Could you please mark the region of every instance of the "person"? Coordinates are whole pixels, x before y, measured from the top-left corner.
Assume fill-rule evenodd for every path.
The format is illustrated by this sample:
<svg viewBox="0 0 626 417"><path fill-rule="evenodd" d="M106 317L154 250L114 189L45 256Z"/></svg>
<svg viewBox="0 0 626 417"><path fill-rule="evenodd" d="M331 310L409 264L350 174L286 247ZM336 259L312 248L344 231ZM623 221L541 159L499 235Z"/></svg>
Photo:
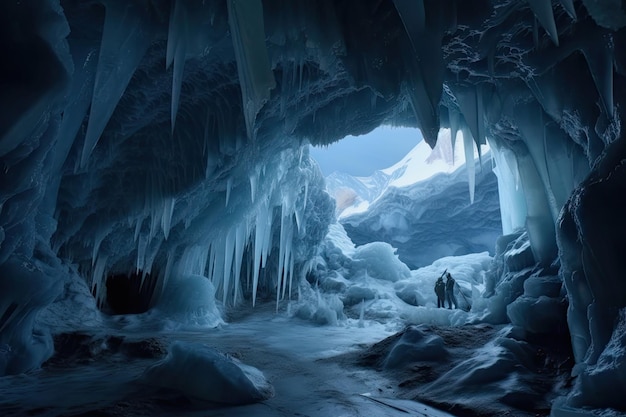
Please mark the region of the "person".
<svg viewBox="0 0 626 417"><path fill-rule="evenodd" d="M454 308L456 309L458 304L456 298L454 294L454 290L455 282L454 277L453 279L449 271L446 275L445 292L446 299L448 303L448 308L450 309L452 308L452 304L454 304Z"/></svg>
<svg viewBox="0 0 626 417"><path fill-rule="evenodd" d="M437 296L437 307L440 308L445 308L444 300L445 294L445 284L443 280L443 276L440 276L437 280L435 286L435 292Z"/></svg>

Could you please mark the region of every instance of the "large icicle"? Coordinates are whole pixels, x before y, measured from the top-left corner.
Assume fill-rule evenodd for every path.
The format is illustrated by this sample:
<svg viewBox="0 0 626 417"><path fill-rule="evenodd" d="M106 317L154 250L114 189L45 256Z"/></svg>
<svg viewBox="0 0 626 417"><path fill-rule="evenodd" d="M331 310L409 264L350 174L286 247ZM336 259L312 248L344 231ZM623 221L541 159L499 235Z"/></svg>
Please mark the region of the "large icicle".
<svg viewBox="0 0 626 417"><path fill-rule="evenodd" d="M442 53L441 42L445 28L440 17L442 6L438 4L429 4L429 11L436 17L427 22L426 17L425 5L423 0L394 0L394 5L397 10L415 53L414 70L409 71L408 82L408 95L420 129L425 140L431 147L435 146L438 132L440 127L439 116L439 108L443 87L445 66Z"/></svg>
<svg viewBox="0 0 626 417"><path fill-rule="evenodd" d="M555 45L558 46L559 44L558 34L554 17L551 0L528 0L529 5L531 9L537 18L548 34Z"/></svg>
<svg viewBox="0 0 626 417"><path fill-rule="evenodd" d="M240 278L244 252L245 246L247 242L248 238L248 234L247 225L245 222L241 222L237 227L236 231L235 242L235 254L234 261L235 261L233 273L234 281L233 304L237 303L239 299Z"/></svg>
<svg viewBox="0 0 626 417"><path fill-rule="evenodd" d="M461 112L469 129L476 143L478 149L480 149L480 145L485 144L486 140L484 130L484 110L482 93L482 89L480 85L466 85L456 84L453 88L454 94L457 100Z"/></svg>
<svg viewBox="0 0 626 417"><path fill-rule="evenodd" d="M176 201L174 197L164 199L163 204L163 208L161 222L161 226L166 240L168 239L171 226L171 224L175 203Z"/></svg>
<svg viewBox="0 0 626 417"><path fill-rule="evenodd" d="M576 20L577 16L573 1L574 0L560 0L561 5L562 5L565 10L570 16L572 19Z"/></svg>
<svg viewBox="0 0 626 417"><path fill-rule="evenodd" d="M256 117L259 111L270 96L270 92L275 86L275 81L268 56L265 41L265 32L263 14L263 6L261 0L227 0L229 23L237 65L242 97L242 102L248 137L253 138Z"/></svg>
<svg viewBox="0 0 626 417"><path fill-rule="evenodd" d="M81 167L85 167L88 159L96 145L134 73L150 44L152 37L150 23L143 18L145 14L140 5L133 2L107 2L105 20L90 113L83 151L81 158Z"/></svg>
<svg viewBox="0 0 626 417"><path fill-rule="evenodd" d="M230 292L230 280L235 249L236 240L236 228L231 227L229 231L227 232L225 240L224 268L223 273L223 300L224 304L227 304L229 292Z"/></svg>
<svg viewBox="0 0 626 417"><path fill-rule="evenodd" d="M468 175L468 182L470 197L470 201L473 205L474 200L475 188L475 174L474 151L474 143L468 128L464 127L462 131L464 146L466 167Z"/></svg>
<svg viewBox="0 0 626 417"><path fill-rule="evenodd" d="M613 64L614 60L613 45L613 39L603 39L604 42L599 42L600 46L595 43L591 44L581 49L585 57L594 82L598 91L602 105L606 114L612 118L614 114L613 95Z"/></svg>
<svg viewBox="0 0 626 417"><path fill-rule="evenodd" d="M266 232L264 231L267 224L266 218L272 214L268 214L269 210L267 203L264 202L260 204L256 219L256 225L254 247L253 281L252 296L253 302L253 306L255 305L257 288L258 288L258 282L260 269L263 265L262 260L262 255L264 252L263 246Z"/></svg>

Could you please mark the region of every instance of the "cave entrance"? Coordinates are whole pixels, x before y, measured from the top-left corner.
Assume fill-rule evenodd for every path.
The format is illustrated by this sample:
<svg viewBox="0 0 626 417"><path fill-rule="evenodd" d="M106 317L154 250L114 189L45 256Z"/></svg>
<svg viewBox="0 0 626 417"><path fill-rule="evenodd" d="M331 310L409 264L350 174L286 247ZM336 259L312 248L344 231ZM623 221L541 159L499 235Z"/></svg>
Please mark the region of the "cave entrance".
<svg viewBox="0 0 626 417"><path fill-rule="evenodd" d="M148 311L152 305L153 297L155 290L157 280L154 275L146 274L143 271L139 270L128 274L113 274L108 276L106 280L106 302L101 311L113 315L130 314L139 314Z"/></svg>
<svg viewBox="0 0 626 417"><path fill-rule="evenodd" d="M336 217L356 246L378 241L390 243L396 249L399 257L411 270L426 266L443 257L488 252L493 256L497 238L502 234L502 226L497 178L492 171L493 163L488 145L481 146L481 159L474 144L466 151L462 134L458 132L456 140L452 141L450 129L440 129L436 146L433 150L423 139L418 129L383 126L366 135L347 138L332 146L312 148L310 154L318 163L326 179L327 192L336 199ZM465 164L466 154L474 156L474 164Z"/></svg>

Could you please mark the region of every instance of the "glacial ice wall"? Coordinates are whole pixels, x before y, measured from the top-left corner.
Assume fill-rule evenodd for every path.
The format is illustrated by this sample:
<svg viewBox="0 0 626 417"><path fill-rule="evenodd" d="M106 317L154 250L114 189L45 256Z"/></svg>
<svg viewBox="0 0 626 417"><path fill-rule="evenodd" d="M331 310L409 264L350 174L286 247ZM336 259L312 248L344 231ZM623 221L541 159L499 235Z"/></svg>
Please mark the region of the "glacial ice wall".
<svg viewBox="0 0 626 417"><path fill-rule="evenodd" d="M475 189L474 202L470 201L468 190L468 175L466 167L459 168L451 174L438 174L433 177L406 187L390 187L364 212L351 215L340 220L354 244L361 245L374 240L386 242L397 248L400 259L412 269L429 265L438 259L447 256L458 256L472 253L489 252L493 253L495 240L502 234L497 180L491 169L491 156L484 158L483 166L477 161L475 165Z"/></svg>
<svg viewBox="0 0 626 417"><path fill-rule="evenodd" d="M0 176L0 373L17 372L39 365L51 352L51 339L36 321L36 313L63 295L65 278L75 270L103 302L103 277L110 273L150 273L156 288L179 273L211 275L222 298L237 301L236 280L243 275L280 298L293 270L294 280L330 220L333 205L319 186L321 180L300 149L305 144L329 143L347 135L365 133L383 123L419 127L426 141L433 146L440 127L448 127L481 145L488 140L496 155L501 206L509 228L525 225L535 260L545 265L560 260L570 302L568 317L580 373L592 379L607 370L623 376L618 350L624 347L622 310L626 305L619 264L623 205L620 195L626 64L624 2L580 0L375 1L363 0L300 2L273 0L197 2L192 1L44 0L1 3L0 9L0 50L5 58L0 73ZM624 400L595 397L592 385L581 378L570 399L578 405L625 407ZM275 268L266 279L254 280L265 258ZM605 228L613 244L596 234Z"/></svg>

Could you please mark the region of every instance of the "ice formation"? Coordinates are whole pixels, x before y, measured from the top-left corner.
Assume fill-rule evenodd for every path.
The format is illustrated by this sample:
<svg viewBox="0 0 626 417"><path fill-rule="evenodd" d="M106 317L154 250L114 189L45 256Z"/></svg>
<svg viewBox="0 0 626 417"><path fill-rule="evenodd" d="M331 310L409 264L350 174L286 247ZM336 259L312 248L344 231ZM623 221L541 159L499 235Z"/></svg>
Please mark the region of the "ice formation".
<svg viewBox="0 0 626 417"><path fill-rule="evenodd" d="M181 342L176 342L165 359L146 370L142 377L145 383L176 390L189 398L203 401L238 405L261 401L274 396L274 390L261 371L230 356L221 353L205 345Z"/></svg>
<svg viewBox="0 0 626 417"><path fill-rule="evenodd" d="M313 267L335 209L319 172L305 151L308 144L328 144L345 136L365 133L382 124L419 127L427 143L434 147L440 127L452 129L452 141L462 132L465 151L488 142L493 153L504 234L496 251L493 273L484 277L485 294L482 320L496 322L509 321L531 333L546 331L546 319L570 334L575 359L573 387L554 407L553 415L568 416L586 408L626 410L625 396L597 394L597 385L623 388L624 310L626 304L623 248L624 134L626 16L623 1L561 0L422 1L326 0L312 3L276 0L223 2L91 0L44 0L37 2L3 2L0 8L0 48L5 58L0 75L0 310L0 374L15 374L39 367L53 352L52 330L82 325L66 311L85 311L86 323L97 325L114 296L125 296L130 302L185 315L214 310L210 303L190 310L166 307L169 289L201 288L225 308L270 299L280 305L296 295ZM390 247L380 248L397 275L372 294L378 314L400 314L388 285L401 285L406 270L397 264ZM318 296L309 285L311 305L318 306L320 321L341 320L340 296ZM108 281L121 275L133 280L133 293L109 294ZM480 167L467 181L476 203L480 203ZM360 250L354 247L349 254L332 258L346 269ZM364 285L351 291L349 303L372 296ZM483 362L468 363L468 382L477 381ZM513 343L501 340L492 347L507 357ZM567 329L554 315L566 309L557 299L567 301ZM345 277L337 276L321 285L342 287ZM213 287L185 283L200 276ZM555 295L556 280L563 280L565 291ZM359 280L372 280L363 267ZM404 225L396 217L389 224Z"/></svg>

